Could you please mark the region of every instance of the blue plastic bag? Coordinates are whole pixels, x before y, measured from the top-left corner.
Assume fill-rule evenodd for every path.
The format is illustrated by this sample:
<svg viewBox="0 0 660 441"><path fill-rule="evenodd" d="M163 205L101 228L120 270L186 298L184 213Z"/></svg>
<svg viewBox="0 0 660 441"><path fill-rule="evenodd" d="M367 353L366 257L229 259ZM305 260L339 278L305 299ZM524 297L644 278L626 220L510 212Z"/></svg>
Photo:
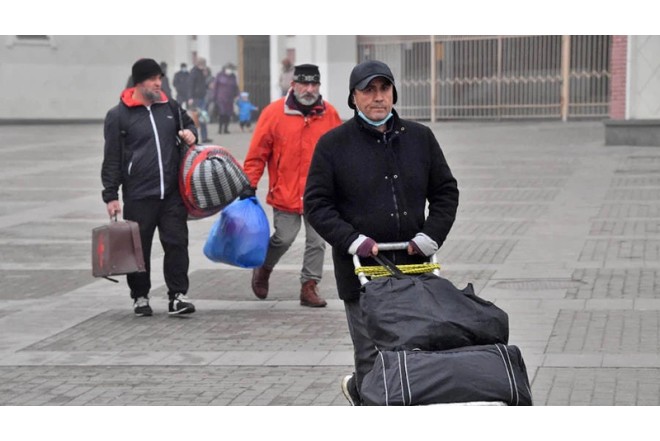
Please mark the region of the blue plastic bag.
<svg viewBox="0 0 660 441"><path fill-rule="evenodd" d="M214 223L207 238L203 251L206 257L215 262L220 262L244 268L253 268L261 266L265 259L270 236L268 220L264 211L256 197L252 196L244 199L237 199L222 210L219 217Z"/></svg>

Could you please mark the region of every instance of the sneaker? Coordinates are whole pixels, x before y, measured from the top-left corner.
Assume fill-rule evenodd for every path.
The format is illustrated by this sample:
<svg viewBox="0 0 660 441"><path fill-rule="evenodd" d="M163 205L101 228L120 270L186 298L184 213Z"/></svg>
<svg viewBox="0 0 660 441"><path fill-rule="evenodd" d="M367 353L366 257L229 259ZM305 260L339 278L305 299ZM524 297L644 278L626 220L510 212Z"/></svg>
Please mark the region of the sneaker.
<svg viewBox="0 0 660 441"><path fill-rule="evenodd" d="M152 316L153 312L151 307L149 305L149 301L147 297L139 297L134 300L134 312L136 316Z"/></svg>
<svg viewBox="0 0 660 441"><path fill-rule="evenodd" d="M184 314L189 314L195 312L195 308L193 304L189 302L185 294L179 293L175 295L174 299L169 302L169 315Z"/></svg>
<svg viewBox="0 0 660 441"><path fill-rule="evenodd" d="M342 391L351 406L361 406L361 402L357 388L355 384L354 376L352 373L351 375L347 375L342 379L341 386Z"/></svg>

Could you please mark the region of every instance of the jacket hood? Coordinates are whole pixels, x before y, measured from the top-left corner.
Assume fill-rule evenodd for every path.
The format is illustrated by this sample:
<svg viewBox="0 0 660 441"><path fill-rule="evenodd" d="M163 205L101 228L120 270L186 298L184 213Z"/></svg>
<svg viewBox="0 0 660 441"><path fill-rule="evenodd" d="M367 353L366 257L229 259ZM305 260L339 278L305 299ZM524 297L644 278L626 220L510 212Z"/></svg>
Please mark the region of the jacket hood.
<svg viewBox="0 0 660 441"><path fill-rule="evenodd" d="M132 98L135 90L135 87L129 87L124 90L121 94L120 100L128 107L134 107L141 106L144 104ZM159 103L164 103L168 101L168 99L164 92L161 89L160 94L160 101L156 101Z"/></svg>

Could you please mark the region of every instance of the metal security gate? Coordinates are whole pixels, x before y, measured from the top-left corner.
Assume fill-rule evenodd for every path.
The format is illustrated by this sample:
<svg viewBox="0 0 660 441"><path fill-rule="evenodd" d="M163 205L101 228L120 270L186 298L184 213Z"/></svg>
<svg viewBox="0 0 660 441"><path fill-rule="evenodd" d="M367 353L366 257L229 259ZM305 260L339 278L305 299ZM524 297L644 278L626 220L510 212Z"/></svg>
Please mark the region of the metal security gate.
<svg viewBox="0 0 660 441"><path fill-rule="evenodd" d="M265 36L239 36L238 42L239 46L239 56L240 76L239 81L241 90L247 91L250 95L250 101L261 110L270 102L270 86L269 54L270 50L269 41L269 36ZM256 121L257 116L255 113L254 117Z"/></svg>
<svg viewBox="0 0 660 441"><path fill-rule="evenodd" d="M554 119L607 118L609 105L609 60L610 36L358 36L358 60L378 59L389 64L396 78L399 94L398 111L404 117L421 120L452 119L504 119L549 118Z"/></svg>

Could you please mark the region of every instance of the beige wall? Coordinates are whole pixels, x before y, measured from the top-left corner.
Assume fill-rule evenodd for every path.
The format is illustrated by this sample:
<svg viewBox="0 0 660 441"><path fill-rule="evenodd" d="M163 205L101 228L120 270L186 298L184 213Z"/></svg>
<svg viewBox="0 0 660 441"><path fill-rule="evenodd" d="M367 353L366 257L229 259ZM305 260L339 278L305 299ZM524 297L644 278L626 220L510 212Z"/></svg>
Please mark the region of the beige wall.
<svg viewBox="0 0 660 441"><path fill-rule="evenodd" d="M660 119L660 36L629 36L629 63L628 106L627 119Z"/></svg>
<svg viewBox="0 0 660 441"><path fill-rule="evenodd" d="M22 41L13 36L0 36L0 95L2 99L0 109L0 121L85 120L102 120L109 108L116 104L130 74L131 65L138 59L145 57L167 62L170 82L182 62L186 62L191 69L193 51L206 58L214 74L228 61L237 62L237 36L200 36L194 41L191 36L67 36L52 36L46 41Z"/></svg>
<svg viewBox="0 0 660 441"><path fill-rule="evenodd" d="M3 36L4 44L0 44L0 94L2 101L0 108L0 119L20 120L25 119L102 119L109 107L116 103L130 73L131 66L138 58L149 57L169 64L168 75L172 76L179 61L174 36L54 36L47 42L25 43L18 41L12 36Z"/></svg>

